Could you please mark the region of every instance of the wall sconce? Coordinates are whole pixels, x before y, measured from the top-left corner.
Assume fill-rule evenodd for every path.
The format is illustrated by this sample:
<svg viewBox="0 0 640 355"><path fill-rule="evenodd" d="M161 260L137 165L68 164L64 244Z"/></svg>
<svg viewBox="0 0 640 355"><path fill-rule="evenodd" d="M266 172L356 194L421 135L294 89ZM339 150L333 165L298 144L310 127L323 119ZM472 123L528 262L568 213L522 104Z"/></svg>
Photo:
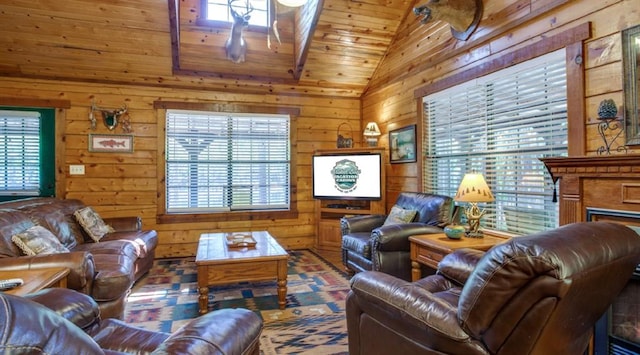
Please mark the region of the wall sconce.
<svg viewBox="0 0 640 355"><path fill-rule="evenodd" d="M483 234L481 230L479 230L481 217L485 214L486 210L481 210L476 204L480 202L491 202L495 200L482 174L476 173L469 173L464 176L455 196L454 200L458 202L468 202L469 206L464 211L469 224L469 229L467 233L467 237L482 238Z"/></svg>
<svg viewBox="0 0 640 355"><path fill-rule="evenodd" d="M376 147L377 145L378 138L381 134L377 124L374 122L369 122L365 128L363 135L364 135L368 146L371 147Z"/></svg>

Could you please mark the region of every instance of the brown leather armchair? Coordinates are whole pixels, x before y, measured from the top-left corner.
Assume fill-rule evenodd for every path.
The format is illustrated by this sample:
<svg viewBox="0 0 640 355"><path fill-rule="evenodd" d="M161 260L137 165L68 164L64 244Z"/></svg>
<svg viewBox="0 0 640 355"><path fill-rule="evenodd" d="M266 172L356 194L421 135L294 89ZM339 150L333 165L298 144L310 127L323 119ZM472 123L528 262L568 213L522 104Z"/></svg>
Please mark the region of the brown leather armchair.
<svg viewBox="0 0 640 355"><path fill-rule="evenodd" d="M98 305L91 297L73 290L53 288L24 298L0 293L0 353L21 354L191 354L245 354L259 355L259 339L263 323L259 316L247 309L226 309L214 311L194 319L172 334L147 330L129 325L120 320L111 318L100 321Z"/></svg>
<svg viewBox="0 0 640 355"><path fill-rule="evenodd" d="M403 209L417 212L412 221L408 223L384 225L387 215L365 215L341 218L341 225L342 239L341 243L342 261L348 271L353 272L370 271L368 270L379 271L407 280L411 278L410 243L408 239L411 235L435 233L442 233L445 226L452 223L455 206L451 197L434 194L414 192L403 192L398 195L395 205Z"/></svg>
<svg viewBox="0 0 640 355"><path fill-rule="evenodd" d="M347 298L346 307L350 354L387 354L394 353L419 354L582 354L588 346L593 327L628 281L640 258L640 236L623 225L606 222L583 222L564 226L557 229L528 236L516 237L485 252L463 249L450 254L440 262L437 273L412 283L378 272L361 273L352 277L352 289Z"/></svg>

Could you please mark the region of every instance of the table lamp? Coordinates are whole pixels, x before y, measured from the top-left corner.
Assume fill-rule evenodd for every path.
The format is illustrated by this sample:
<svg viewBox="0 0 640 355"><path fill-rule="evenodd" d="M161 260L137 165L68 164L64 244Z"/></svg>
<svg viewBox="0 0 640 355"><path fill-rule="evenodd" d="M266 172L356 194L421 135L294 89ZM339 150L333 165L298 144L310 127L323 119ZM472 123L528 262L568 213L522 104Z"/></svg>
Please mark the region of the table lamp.
<svg viewBox="0 0 640 355"><path fill-rule="evenodd" d="M363 135L364 135L368 144L368 146L372 147L376 147L378 138L377 137L381 135L381 133L376 122L369 122L365 128Z"/></svg>
<svg viewBox="0 0 640 355"><path fill-rule="evenodd" d="M482 174L476 173L469 173L464 176L455 196L454 200L458 202L466 202L470 204L464 211L469 224L469 229L466 237L483 238L483 233L479 230L481 217L485 214L486 210L481 210L476 204L480 202L490 202L494 201L494 197L491 192Z"/></svg>

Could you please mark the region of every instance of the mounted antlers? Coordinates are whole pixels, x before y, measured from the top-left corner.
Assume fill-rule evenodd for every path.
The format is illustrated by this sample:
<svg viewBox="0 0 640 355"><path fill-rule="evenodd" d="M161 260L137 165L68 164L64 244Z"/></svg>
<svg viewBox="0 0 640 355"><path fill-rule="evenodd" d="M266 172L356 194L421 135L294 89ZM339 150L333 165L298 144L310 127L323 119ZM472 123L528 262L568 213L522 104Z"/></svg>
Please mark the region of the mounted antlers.
<svg viewBox="0 0 640 355"><path fill-rule="evenodd" d="M227 58L235 63L240 63L245 61L246 49L246 43L243 37L243 30L248 27L249 24L250 14L254 9L248 0L246 3L246 12L243 14L239 14L233 9L232 4L235 0L228 0L229 8L234 21L232 26L230 35L226 42L225 47Z"/></svg>
<svg viewBox="0 0 640 355"><path fill-rule="evenodd" d="M429 0L427 3L413 9L415 16L425 16L420 22L424 24L431 20L441 20L450 24L452 35L459 40L467 40L471 34L477 27L482 16L483 8L482 0Z"/></svg>

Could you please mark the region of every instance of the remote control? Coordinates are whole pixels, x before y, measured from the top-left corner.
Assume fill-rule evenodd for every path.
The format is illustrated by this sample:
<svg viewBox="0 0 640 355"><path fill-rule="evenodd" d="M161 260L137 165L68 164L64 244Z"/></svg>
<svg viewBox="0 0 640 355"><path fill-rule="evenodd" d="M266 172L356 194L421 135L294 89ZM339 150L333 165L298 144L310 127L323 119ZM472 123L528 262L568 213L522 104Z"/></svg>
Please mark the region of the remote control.
<svg viewBox="0 0 640 355"><path fill-rule="evenodd" d="M24 283L22 279L18 278L16 278L12 279L0 280L0 291L3 290L7 290L20 286Z"/></svg>

